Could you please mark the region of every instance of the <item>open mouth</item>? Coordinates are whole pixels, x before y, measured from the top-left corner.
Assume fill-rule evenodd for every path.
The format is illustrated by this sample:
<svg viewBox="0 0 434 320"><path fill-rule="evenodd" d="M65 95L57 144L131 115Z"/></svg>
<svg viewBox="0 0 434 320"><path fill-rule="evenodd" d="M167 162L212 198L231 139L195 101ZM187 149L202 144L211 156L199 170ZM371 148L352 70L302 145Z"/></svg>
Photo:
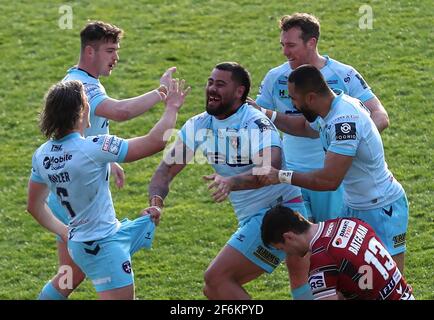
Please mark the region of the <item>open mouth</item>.
<svg viewBox="0 0 434 320"><path fill-rule="evenodd" d="M208 102L217 102L221 101L221 98L216 96L209 96L208 98Z"/></svg>

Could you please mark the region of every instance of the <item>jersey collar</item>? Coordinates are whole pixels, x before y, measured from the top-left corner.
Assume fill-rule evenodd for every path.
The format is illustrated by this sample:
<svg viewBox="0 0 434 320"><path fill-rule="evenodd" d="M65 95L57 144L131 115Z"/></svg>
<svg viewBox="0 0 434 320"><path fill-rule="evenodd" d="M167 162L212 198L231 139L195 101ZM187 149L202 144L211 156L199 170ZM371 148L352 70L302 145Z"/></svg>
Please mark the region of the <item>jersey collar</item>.
<svg viewBox="0 0 434 320"><path fill-rule="evenodd" d="M311 251L314 244L320 236L321 235L324 228L324 222L319 222L318 224L318 228L315 234L310 242L309 247Z"/></svg>
<svg viewBox="0 0 434 320"><path fill-rule="evenodd" d="M56 143L60 142L64 142L68 140L76 138L81 137L81 134L77 132L73 132L69 134L58 140L54 140L53 138L53 142L57 142Z"/></svg>

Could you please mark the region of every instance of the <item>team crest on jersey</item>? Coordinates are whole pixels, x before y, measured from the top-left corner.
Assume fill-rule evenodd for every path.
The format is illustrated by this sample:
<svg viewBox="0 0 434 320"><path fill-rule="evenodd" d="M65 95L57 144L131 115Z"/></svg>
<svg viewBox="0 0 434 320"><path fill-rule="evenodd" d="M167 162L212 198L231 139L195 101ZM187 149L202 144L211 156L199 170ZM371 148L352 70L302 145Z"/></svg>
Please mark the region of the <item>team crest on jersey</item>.
<svg viewBox="0 0 434 320"><path fill-rule="evenodd" d="M132 272L131 264L130 261L126 260L128 261L125 261L122 265L122 267L124 271L125 272L129 274Z"/></svg>
<svg viewBox="0 0 434 320"><path fill-rule="evenodd" d="M104 139L102 146L102 150L108 152L109 152L115 155L118 155L120 149L121 143L122 142L121 139L114 136L106 136Z"/></svg>
<svg viewBox="0 0 434 320"><path fill-rule="evenodd" d="M339 248L345 248L347 245L354 231L356 224L354 221L343 219L340 224L336 235L332 242L332 246Z"/></svg>
<svg viewBox="0 0 434 320"><path fill-rule="evenodd" d="M342 122L344 123L339 123L335 124L336 140L356 140L356 127L355 122Z"/></svg>

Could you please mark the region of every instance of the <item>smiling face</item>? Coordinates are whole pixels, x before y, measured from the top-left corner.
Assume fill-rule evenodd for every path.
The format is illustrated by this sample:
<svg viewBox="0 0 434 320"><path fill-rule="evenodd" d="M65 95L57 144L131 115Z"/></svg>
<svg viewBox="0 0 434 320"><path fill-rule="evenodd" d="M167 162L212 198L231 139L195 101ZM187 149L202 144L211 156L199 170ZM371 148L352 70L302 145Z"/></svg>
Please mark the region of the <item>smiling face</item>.
<svg viewBox="0 0 434 320"><path fill-rule="evenodd" d="M93 49L93 63L95 66L99 77L101 75L104 76L109 76L116 65L119 59L118 51L120 47L119 42L114 42L110 41L102 42L98 45L97 50Z"/></svg>
<svg viewBox="0 0 434 320"><path fill-rule="evenodd" d="M290 65L292 69L294 69L301 65L311 63L312 58L316 52L316 39L312 38L306 42L303 41L302 37L302 30L298 27L294 27L285 31L281 31L280 39L280 43L282 47L282 51L283 55L287 58Z"/></svg>
<svg viewBox="0 0 434 320"><path fill-rule="evenodd" d="M242 104L241 99L244 92L245 88L232 79L232 72L221 70L214 68L209 78L205 89L206 97L206 110L209 114L223 119L235 108Z"/></svg>

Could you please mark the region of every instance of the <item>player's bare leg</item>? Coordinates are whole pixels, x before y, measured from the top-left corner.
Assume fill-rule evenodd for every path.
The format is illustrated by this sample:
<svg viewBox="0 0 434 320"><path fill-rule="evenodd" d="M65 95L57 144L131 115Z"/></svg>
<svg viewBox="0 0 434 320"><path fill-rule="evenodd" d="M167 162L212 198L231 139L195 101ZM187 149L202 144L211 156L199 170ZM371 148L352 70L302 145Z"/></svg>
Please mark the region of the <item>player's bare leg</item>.
<svg viewBox="0 0 434 320"><path fill-rule="evenodd" d="M134 292L134 284L115 289L104 291L98 293L100 301L101 300L134 300L135 297Z"/></svg>
<svg viewBox="0 0 434 320"><path fill-rule="evenodd" d="M403 253L398 254L393 256L392 257L396 264L402 275L404 275L405 256L405 255L404 251Z"/></svg>
<svg viewBox="0 0 434 320"><path fill-rule="evenodd" d="M59 260L59 268L62 266L70 266L72 271L72 286L66 289L63 280L65 276L65 272L63 272L59 269L58 273L55 276L51 281L56 290L60 293L65 297L67 297L71 294L74 289L78 287L81 282L85 279L85 275L77 265L73 261L68 252L67 248L67 244L63 242L57 241L58 254Z"/></svg>
<svg viewBox="0 0 434 320"><path fill-rule="evenodd" d="M253 263L240 253L229 245L225 245L225 246L211 263L205 273L204 277L205 281L204 294L208 299L217 300L232 300L241 299L246 300L251 298L242 286L244 284L260 276L264 271L263 269Z"/></svg>

